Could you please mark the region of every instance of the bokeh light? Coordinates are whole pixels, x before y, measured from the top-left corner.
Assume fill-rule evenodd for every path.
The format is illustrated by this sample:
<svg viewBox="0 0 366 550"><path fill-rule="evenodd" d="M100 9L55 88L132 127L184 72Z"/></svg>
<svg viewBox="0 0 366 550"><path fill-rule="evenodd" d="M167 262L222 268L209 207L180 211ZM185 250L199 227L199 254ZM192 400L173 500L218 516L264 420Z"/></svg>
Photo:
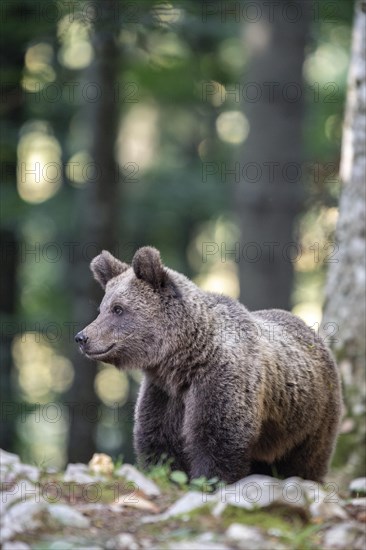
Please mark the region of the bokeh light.
<svg viewBox="0 0 366 550"><path fill-rule="evenodd" d="M93 161L91 157L87 151L83 150L76 153L70 158L66 166L66 173L67 177L72 185L76 187L80 187L85 184L88 180L92 171L93 165Z"/></svg>
<svg viewBox="0 0 366 550"><path fill-rule="evenodd" d="M43 335L36 332L27 332L15 337L12 346L12 353L17 375L17 381L23 399L29 403L38 402L46 403L56 395L65 392L72 384L74 373L72 364L67 358L57 353L54 348L46 342Z"/></svg>
<svg viewBox="0 0 366 550"><path fill-rule="evenodd" d="M128 396L129 382L126 374L109 365L102 365L102 366L97 375L95 381L95 389L97 394L104 404L112 407L118 405L120 406L126 402Z"/></svg>
<svg viewBox="0 0 366 550"><path fill-rule="evenodd" d="M55 81L56 75L52 66L52 62L54 54L53 48L50 44L43 42L42 42L31 45L27 50L25 56L25 61L24 74L21 83L23 88L28 92L40 92L44 87L47 84Z"/></svg>
<svg viewBox="0 0 366 550"><path fill-rule="evenodd" d="M210 221L201 225L188 250L188 259L191 266L199 274L194 278L194 282L203 290L225 294L233 298L238 298L240 293L238 271L238 264L229 250L234 249L239 240L239 234L237 225L221 216L216 220Z"/></svg>
<svg viewBox="0 0 366 550"><path fill-rule="evenodd" d="M18 145L17 185L19 196L25 201L31 203L40 203L45 201L55 195L61 186L62 180L61 148L57 139L53 136L49 125L43 121L33 121L23 126Z"/></svg>
<svg viewBox="0 0 366 550"><path fill-rule="evenodd" d="M220 114L216 121L216 127L219 138L223 141L232 144L239 144L245 141L249 133L249 122L243 113L239 111L228 111Z"/></svg>
<svg viewBox="0 0 366 550"><path fill-rule="evenodd" d="M92 46L89 38L91 26L84 20L77 20L77 19L70 21L70 17L66 16L59 23L58 30L58 34L62 44L58 56L60 63L69 69L77 70L85 68L91 63L94 54Z"/></svg>
<svg viewBox="0 0 366 550"><path fill-rule="evenodd" d="M139 171L144 170L152 166L156 156L156 151L159 145L158 118L158 109L152 104L137 104L133 106L125 117L121 125L116 145L117 151L117 161L122 168L129 163L135 163L138 167Z"/></svg>
<svg viewBox="0 0 366 550"><path fill-rule="evenodd" d="M342 48L334 44L328 43L322 43L315 51L307 57L304 63L304 75L308 82L313 85L317 84L327 86L327 90L329 94L328 101L334 100L337 89L336 83L339 79L342 73L346 72L348 64L348 59L347 52Z"/></svg>
<svg viewBox="0 0 366 550"><path fill-rule="evenodd" d="M189 57L189 51L186 45L179 38L175 33L169 32L163 34L159 32L151 33L148 40L149 40L150 61L154 66L161 68L172 68L180 64Z"/></svg>

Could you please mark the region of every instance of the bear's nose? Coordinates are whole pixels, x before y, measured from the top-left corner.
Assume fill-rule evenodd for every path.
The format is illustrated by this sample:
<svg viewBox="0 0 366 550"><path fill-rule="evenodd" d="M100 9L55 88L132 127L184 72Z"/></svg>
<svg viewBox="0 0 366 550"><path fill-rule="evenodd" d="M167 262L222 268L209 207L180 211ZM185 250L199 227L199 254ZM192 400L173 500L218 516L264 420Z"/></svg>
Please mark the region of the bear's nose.
<svg viewBox="0 0 366 550"><path fill-rule="evenodd" d="M75 335L75 342L79 344L80 345L85 345L88 339L88 337L82 332L84 331L81 331Z"/></svg>

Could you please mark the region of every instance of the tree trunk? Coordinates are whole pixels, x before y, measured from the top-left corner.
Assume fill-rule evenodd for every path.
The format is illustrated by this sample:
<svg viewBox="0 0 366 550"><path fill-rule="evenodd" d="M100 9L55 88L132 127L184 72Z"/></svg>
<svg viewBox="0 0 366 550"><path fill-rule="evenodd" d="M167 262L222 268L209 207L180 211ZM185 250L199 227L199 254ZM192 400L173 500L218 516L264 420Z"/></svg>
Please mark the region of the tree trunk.
<svg viewBox="0 0 366 550"><path fill-rule="evenodd" d="M11 347L14 337L19 330L19 320L17 316L17 270L19 258L19 238L17 230L17 221L14 216L10 217L6 210L8 197L13 195L16 184L17 146L18 131L24 120L24 91L21 86L24 64L24 51L28 40L32 37L33 29L19 33L14 32L16 12L22 18L35 16L35 7L26 2L16 1L2 5L1 17L3 22L10 22L2 25L1 42L1 56L0 60L2 87L2 129L0 143L0 149L2 204L3 214L1 218L1 227L0 231L1 243L0 302L0 308L2 335L0 347L1 362L0 385L0 398L2 406L2 411L0 424L1 446L6 449L12 451L17 450L16 432L15 428L18 411L16 395L12 382L13 361L11 351Z"/></svg>
<svg viewBox="0 0 366 550"><path fill-rule="evenodd" d="M365 457L361 451L364 447L365 426L363 416L365 409L365 356L366 352L365 343L366 326L365 321L365 255L366 245L365 238L366 202L365 189L366 167L366 63L365 47L366 41L366 2L359 0L356 4L346 110L344 126L340 172L343 188L339 208L339 216L336 232L336 240L338 248L337 261L329 265L328 277L325 294L324 319L322 325L325 334L335 333L331 346L340 364L343 376L347 414L353 418L354 431L347 436L347 455L346 459L350 475L364 472L363 461Z"/></svg>
<svg viewBox="0 0 366 550"><path fill-rule="evenodd" d="M259 21L244 26L244 46L249 62L245 77L241 83L242 109L249 123L249 133L240 153L240 179L235 188L235 207L240 228L240 252L239 275L242 301L249 309L276 308L290 309L293 280L293 268L291 259L298 254L294 232L294 221L303 204L304 194L301 175L301 167L303 160L302 133L303 111L303 84L302 69L309 22L306 3L299 0L292 3L296 8L298 15L285 16L287 1L280 1L272 19L266 0L256 2L261 14Z"/></svg>
<svg viewBox="0 0 366 550"><path fill-rule="evenodd" d="M7 450L15 450L16 403L12 381L12 373L13 363L11 351L12 342L15 335L18 330L16 319L16 294L17 284L16 273L18 262L18 245L14 231L2 229L0 232L1 240L1 252L2 268L0 274L0 308L2 331L2 335L0 347L1 362L0 377L0 395L2 408L0 422L1 447Z"/></svg>
<svg viewBox="0 0 366 550"><path fill-rule="evenodd" d="M94 31L93 42L95 57L87 76L88 81L93 82L100 93L99 99L86 107L90 137L90 154L97 169L91 181L87 182L86 188L78 191L78 220L79 224L76 262L70 264L73 293L73 320L78 326L79 331L97 315L96 305L100 300L102 293L93 280L89 268L90 259L102 249L114 250L117 243L118 212L119 206L117 168L114 156L118 119L118 105L114 96L119 62L115 26L116 0L98 0L98 17ZM95 432L100 411L99 404L94 388L94 383L97 367L96 363L85 359L77 352L76 345L71 342L73 348L71 352L73 363L75 367L75 379L69 398L70 420L68 458L70 462L89 461L95 449Z"/></svg>

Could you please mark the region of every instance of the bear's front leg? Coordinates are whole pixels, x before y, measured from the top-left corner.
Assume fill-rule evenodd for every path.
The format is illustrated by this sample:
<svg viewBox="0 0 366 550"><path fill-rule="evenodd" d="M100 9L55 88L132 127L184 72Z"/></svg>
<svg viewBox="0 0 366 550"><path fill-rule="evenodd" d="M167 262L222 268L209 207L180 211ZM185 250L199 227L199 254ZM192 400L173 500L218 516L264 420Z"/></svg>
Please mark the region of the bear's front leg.
<svg viewBox="0 0 366 550"><path fill-rule="evenodd" d="M176 469L187 470L183 455L181 431L184 411L184 402L178 398L172 398L155 384L149 377L145 376L141 384L135 411L134 438L134 445L139 464L145 468L160 463L164 458L173 460L172 468Z"/></svg>
<svg viewBox="0 0 366 550"><path fill-rule="evenodd" d="M192 385L186 397L183 433L185 441L185 450L189 459L190 466L189 470L191 479L203 476L209 479L216 477L227 483L232 483L248 475L250 471L252 449L258 433L255 416L251 412L244 400L244 391L236 384L227 386L228 378L222 387L222 382L213 380L211 384L206 378L205 383ZM227 394L229 389L232 394Z"/></svg>

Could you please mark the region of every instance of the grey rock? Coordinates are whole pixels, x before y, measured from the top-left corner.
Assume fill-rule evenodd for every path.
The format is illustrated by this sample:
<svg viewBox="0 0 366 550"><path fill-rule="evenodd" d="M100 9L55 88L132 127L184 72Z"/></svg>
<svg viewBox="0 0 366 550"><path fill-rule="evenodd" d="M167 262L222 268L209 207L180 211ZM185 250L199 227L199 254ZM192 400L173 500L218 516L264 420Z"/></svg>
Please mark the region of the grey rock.
<svg viewBox="0 0 366 550"><path fill-rule="evenodd" d="M366 497L361 497L359 498L354 498L349 501L349 505L350 504L353 506L362 508L366 508Z"/></svg>
<svg viewBox="0 0 366 550"><path fill-rule="evenodd" d="M31 548L27 543L20 541L15 541L8 541L3 544L2 549L3 550L31 550Z"/></svg>
<svg viewBox="0 0 366 550"><path fill-rule="evenodd" d="M67 467L63 477L63 480L68 483L70 482L74 482L79 484L83 484L94 483L101 480L105 480L104 476L98 475L91 475L87 465L80 463L73 464L69 464Z"/></svg>
<svg viewBox="0 0 366 550"><path fill-rule="evenodd" d="M358 493L366 495L366 477L360 477L362 478L357 478L351 481L350 486L349 484L349 489L351 493Z"/></svg>
<svg viewBox="0 0 366 550"><path fill-rule="evenodd" d="M36 486L28 480L20 480L8 485L5 490L0 493L0 505L1 515L3 515L6 510L16 502L20 500L24 501L28 500L32 500L36 502L40 499L38 486Z"/></svg>
<svg viewBox="0 0 366 550"><path fill-rule="evenodd" d="M140 490L144 492L148 496L158 496L161 494L160 490L156 484L150 479L145 476L133 466L129 464L124 464L119 468L115 471L115 475L120 476L124 478L128 481L135 483Z"/></svg>
<svg viewBox="0 0 366 550"><path fill-rule="evenodd" d="M194 510L204 506L208 503L217 502L217 497L214 495L205 495L199 492L192 491L185 494L172 505L167 511L162 514L151 516L147 516L140 520L144 523L151 523L155 522L164 521L174 516L188 514Z"/></svg>
<svg viewBox="0 0 366 550"><path fill-rule="evenodd" d="M11 483L16 480L16 475L13 471L14 466L20 464L20 460L18 455L8 452L0 448L0 477L1 481L7 483Z"/></svg>
<svg viewBox="0 0 366 550"><path fill-rule="evenodd" d="M62 525L67 526L81 528L88 528L90 525L90 520L84 516L77 510L65 504L50 504L48 507L48 511L51 517L56 520Z"/></svg>
<svg viewBox="0 0 366 550"><path fill-rule="evenodd" d="M328 502L325 500L320 501L311 503L309 507L310 513L313 518L322 518L325 520L336 518L346 520L348 519L348 515L344 509L338 504L334 502Z"/></svg>
<svg viewBox="0 0 366 550"><path fill-rule="evenodd" d="M15 454L11 453L8 452L2 449L0 449L0 463L2 467L6 466L10 466L15 464L19 464L20 462L19 456Z"/></svg>
<svg viewBox="0 0 366 550"><path fill-rule="evenodd" d="M40 473L39 469L35 466L30 465L21 463L18 455L4 451L3 449L0 449L0 460L1 468L0 466L1 480L4 482L12 482L16 480L16 478L22 477L23 478L27 478L36 483L39 479Z"/></svg>
<svg viewBox="0 0 366 550"><path fill-rule="evenodd" d="M16 479L16 474L12 471L11 467L2 465L0 467L0 478L1 482L6 483L11 483L15 481Z"/></svg>
<svg viewBox="0 0 366 550"><path fill-rule="evenodd" d="M341 549L348 550L352 548L354 550L363 550L365 546L365 528L356 522L343 522L332 527L326 531L323 544L326 549Z"/></svg>
<svg viewBox="0 0 366 550"><path fill-rule="evenodd" d="M139 550L140 547L135 538L129 533L121 533L107 541L105 546L107 550Z"/></svg>
<svg viewBox="0 0 366 550"><path fill-rule="evenodd" d="M242 479L235 484L223 486L217 492L219 503L215 510L215 515L219 515L225 508L229 504L238 507L250 510L260 507L265 507L276 502L283 500L282 489L282 481L267 476L253 475Z"/></svg>
<svg viewBox="0 0 366 550"><path fill-rule="evenodd" d="M45 470L45 473L53 475L53 474L57 474L59 472L59 468L58 470L57 468L52 466L47 466L49 467L45 467L44 472Z"/></svg>
<svg viewBox="0 0 366 550"><path fill-rule="evenodd" d="M173 516L188 514L193 510L201 507L208 503L213 505L213 516L220 516L228 505L239 507L249 510L274 506L287 506L291 511L295 511L305 517L323 517L327 519L334 518L346 520L348 516L342 507L343 501L337 497L330 498L319 484L296 477L289 478L285 480L276 479L269 476L253 475L245 478L234 484L220 487L214 495L201 492L188 492L176 502L163 514L143 518L142 522L156 522L168 519Z"/></svg>
<svg viewBox="0 0 366 550"><path fill-rule="evenodd" d="M12 467L12 473L14 473L17 478L21 477L22 478L26 478L35 483L39 480L40 475L40 471L36 466L28 465L30 464L15 463Z"/></svg>
<svg viewBox="0 0 366 550"><path fill-rule="evenodd" d="M10 507L2 518L1 523L1 541L3 542L12 538L17 534L27 531L32 531L39 528L42 524L42 515L44 515L46 510L46 504L43 502L36 502L27 501L14 504Z"/></svg>
<svg viewBox="0 0 366 550"><path fill-rule="evenodd" d="M169 517L188 513L198 508L205 506L207 499L203 497L202 493L193 491L184 494L180 499L179 499L169 508L165 514Z"/></svg>
<svg viewBox="0 0 366 550"><path fill-rule="evenodd" d="M296 477L289 478L285 480L276 479L269 476L253 475L245 478L234 484L221 487L216 494L218 502L212 513L216 516L220 516L228 504L250 510L278 505L287 507L292 510L296 510L303 515L316 517L322 515L329 518L333 513L343 520L347 517L343 512L340 505L342 502L339 498L337 502L329 501L328 495L319 484Z"/></svg>
<svg viewBox="0 0 366 550"><path fill-rule="evenodd" d="M236 523L232 523L229 527L226 532L226 536L236 544L240 549L245 550L264 550L273 546L268 546L267 542L261 533L257 528Z"/></svg>

